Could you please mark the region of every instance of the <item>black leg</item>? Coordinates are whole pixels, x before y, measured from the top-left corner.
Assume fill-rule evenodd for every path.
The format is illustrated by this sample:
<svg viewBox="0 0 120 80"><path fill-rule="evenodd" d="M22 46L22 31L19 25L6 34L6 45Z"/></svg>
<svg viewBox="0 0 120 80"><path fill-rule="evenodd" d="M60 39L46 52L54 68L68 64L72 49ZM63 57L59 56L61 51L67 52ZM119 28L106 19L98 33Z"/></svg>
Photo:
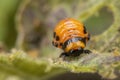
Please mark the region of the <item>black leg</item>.
<svg viewBox="0 0 120 80"><path fill-rule="evenodd" d="M61 53L59 57L62 58L60 57L65 57L69 56L68 53L62 52L64 53Z"/></svg>
<svg viewBox="0 0 120 80"><path fill-rule="evenodd" d="M87 54L92 53L90 50L83 50L83 53Z"/></svg>
<svg viewBox="0 0 120 80"><path fill-rule="evenodd" d="M71 56L76 57L83 53L87 54L91 53L93 53L89 50L77 49L79 50L71 50L71 51L67 53L65 52L61 53L59 57L61 58L61 57L65 58L63 57L67 57Z"/></svg>

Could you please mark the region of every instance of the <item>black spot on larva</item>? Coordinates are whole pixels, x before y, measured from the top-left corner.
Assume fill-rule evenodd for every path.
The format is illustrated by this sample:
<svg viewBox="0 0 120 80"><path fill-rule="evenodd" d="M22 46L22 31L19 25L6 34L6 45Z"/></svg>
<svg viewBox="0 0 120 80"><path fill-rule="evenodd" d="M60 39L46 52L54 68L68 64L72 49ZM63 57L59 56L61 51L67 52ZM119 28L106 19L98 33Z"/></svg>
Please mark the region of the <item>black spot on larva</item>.
<svg viewBox="0 0 120 80"><path fill-rule="evenodd" d="M87 31L86 33L86 28L87 27L83 26L84 28L84 32L86 35Z"/></svg>
<svg viewBox="0 0 120 80"><path fill-rule="evenodd" d="M54 32L53 35L54 39L56 36L56 32Z"/></svg>
<svg viewBox="0 0 120 80"><path fill-rule="evenodd" d="M59 41L59 36L56 36L56 41Z"/></svg>
<svg viewBox="0 0 120 80"><path fill-rule="evenodd" d="M82 41L86 46L86 38L82 38L81 42Z"/></svg>
<svg viewBox="0 0 120 80"><path fill-rule="evenodd" d="M60 43L60 47L61 46L64 44Z"/></svg>
<svg viewBox="0 0 120 80"><path fill-rule="evenodd" d="M58 43L55 43L55 46L58 47Z"/></svg>

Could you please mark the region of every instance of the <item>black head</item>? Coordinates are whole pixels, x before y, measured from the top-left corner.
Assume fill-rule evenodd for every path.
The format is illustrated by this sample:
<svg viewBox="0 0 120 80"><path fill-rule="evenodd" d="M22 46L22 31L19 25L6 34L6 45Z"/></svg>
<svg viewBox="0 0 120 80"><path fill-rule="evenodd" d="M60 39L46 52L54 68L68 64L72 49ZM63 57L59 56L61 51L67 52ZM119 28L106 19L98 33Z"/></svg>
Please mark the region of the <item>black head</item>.
<svg viewBox="0 0 120 80"><path fill-rule="evenodd" d="M78 56L83 53L84 49L83 51L83 48L78 48L80 49L71 50L68 52L69 56Z"/></svg>

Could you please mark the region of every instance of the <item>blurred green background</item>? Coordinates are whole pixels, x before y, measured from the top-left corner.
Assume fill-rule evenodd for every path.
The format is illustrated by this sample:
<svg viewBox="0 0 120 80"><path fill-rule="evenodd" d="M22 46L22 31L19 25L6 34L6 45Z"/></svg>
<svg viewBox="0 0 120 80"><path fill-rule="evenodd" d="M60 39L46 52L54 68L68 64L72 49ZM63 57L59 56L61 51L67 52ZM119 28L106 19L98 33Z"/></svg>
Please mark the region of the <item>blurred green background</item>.
<svg viewBox="0 0 120 80"><path fill-rule="evenodd" d="M114 16L113 12L109 6L108 8L108 4L109 4L111 0L0 0L0 52L8 52L12 50L13 49L20 49L24 51L29 55L35 58L47 57L51 58L58 57L61 50L54 48L51 43L52 39L53 30L57 23L61 20L67 18L74 18L79 20L83 22L85 25L88 31L91 35L93 37L101 34L109 28L114 22ZM85 80L92 79L91 76L93 76L95 80L100 80L101 76L97 74L76 74L70 73L68 72L57 77L57 76L50 79L51 80L68 80L66 79L73 80L73 79L78 80L80 79ZM13 75L6 74L6 73L2 75L0 75L1 80L22 80L18 77ZM85 77L89 75L92 75L87 78ZM26 80L27 79L22 79L24 80ZM71 78L68 77L71 76ZM1 74L1 70L0 73Z"/></svg>
<svg viewBox="0 0 120 80"><path fill-rule="evenodd" d="M47 1L47 0L35 0L35 1L25 0L25 1L20 0L11 0L12 1L0 0L0 40L1 42L1 49L3 45L5 49L9 50L15 47L27 50L40 47L40 44L43 39L45 39L46 41L43 42L46 43L46 41L49 43L50 41L47 41L47 40L52 40L50 39L52 34L52 31L55 26L60 20L71 17L70 18L74 18L77 19L83 22L86 25L87 29L94 36L94 35L102 33L104 31L109 28L108 27L112 24L114 18L113 17L112 11L107 7L105 6L99 9L99 6L101 6L102 3L101 3L102 1L96 1L97 4L99 4L97 6L98 7L98 11L97 11L97 8L95 12L91 14L90 17L88 17L86 18L85 14L86 15L85 11L88 9L90 9L91 8L91 12L92 12L92 7L96 7L96 5L92 5L92 4L95 4L95 0L91 1L88 0L75 0L75 1L72 1L73 0L67 1L67 0L64 1L56 0L56 1L50 0L50 1ZM48 39L46 40L45 37L47 36ZM92 5L90 8L89 5ZM81 18L81 14L83 14ZM42 44L42 45L46 45L46 44Z"/></svg>
<svg viewBox="0 0 120 80"><path fill-rule="evenodd" d="M14 46L16 44L14 43L16 40L17 32L15 28L15 17L17 9L18 6L19 8L20 1L18 0L10 0L12 1L7 0L3 1L5 0L0 0L0 33L1 35L0 36L1 46L2 44L7 46L7 48L10 48Z"/></svg>

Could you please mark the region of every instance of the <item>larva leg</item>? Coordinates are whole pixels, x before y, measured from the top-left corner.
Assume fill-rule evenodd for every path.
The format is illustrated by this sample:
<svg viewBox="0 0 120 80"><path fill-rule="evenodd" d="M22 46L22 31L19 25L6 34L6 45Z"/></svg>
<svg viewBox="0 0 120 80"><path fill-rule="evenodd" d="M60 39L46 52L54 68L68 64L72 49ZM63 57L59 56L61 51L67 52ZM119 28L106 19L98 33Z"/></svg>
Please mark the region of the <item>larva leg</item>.
<svg viewBox="0 0 120 80"><path fill-rule="evenodd" d="M82 52L86 54L92 53L92 51L91 51L87 49Z"/></svg>

